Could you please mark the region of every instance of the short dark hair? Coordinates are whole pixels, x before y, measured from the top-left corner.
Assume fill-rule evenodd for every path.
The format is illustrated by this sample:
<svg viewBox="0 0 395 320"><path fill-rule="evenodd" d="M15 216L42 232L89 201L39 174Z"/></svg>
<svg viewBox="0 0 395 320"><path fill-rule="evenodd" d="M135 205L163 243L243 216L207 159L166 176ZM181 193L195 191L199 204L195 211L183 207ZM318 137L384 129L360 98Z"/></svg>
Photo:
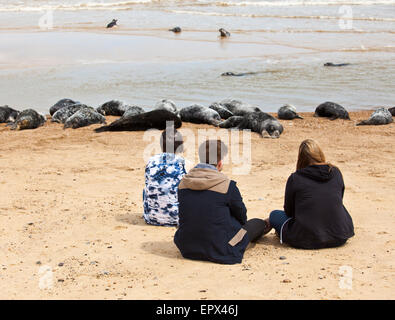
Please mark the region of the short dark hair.
<svg viewBox="0 0 395 320"><path fill-rule="evenodd" d="M207 140L200 145L199 148L199 158L201 163L211 164L212 165L216 166L220 161L224 159L228 152L228 147L219 139L215 140Z"/></svg>
<svg viewBox="0 0 395 320"><path fill-rule="evenodd" d="M167 127L162 133L160 139L160 144L162 151L162 152L169 153L179 153L183 152L183 138L180 132L178 131L173 127Z"/></svg>

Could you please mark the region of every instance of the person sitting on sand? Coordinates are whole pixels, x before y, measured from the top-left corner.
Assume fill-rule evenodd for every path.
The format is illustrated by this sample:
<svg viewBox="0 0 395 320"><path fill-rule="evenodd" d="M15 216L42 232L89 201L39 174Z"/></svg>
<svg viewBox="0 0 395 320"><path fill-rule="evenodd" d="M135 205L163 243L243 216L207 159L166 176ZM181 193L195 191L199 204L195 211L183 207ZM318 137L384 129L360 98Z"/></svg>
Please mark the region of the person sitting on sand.
<svg viewBox="0 0 395 320"><path fill-rule="evenodd" d="M247 221L247 211L236 183L221 172L223 167L223 159L227 153L227 146L221 140L208 140L199 146L200 163L187 173L181 181L178 189L179 209L179 225L173 240L184 258L199 260L204 260L224 264L232 264L241 263L244 253L249 242L254 242L270 230L267 223L261 219L252 219Z"/></svg>
<svg viewBox="0 0 395 320"><path fill-rule="evenodd" d="M293 247L308 249L316 249L341 246L354 234L353 221L343 204L343 197L345 188L341 172L338 168L325 161L324 153L314 140L308 139L301 143L296 167L297 171L289 176L286 186L284 204L284 211L276 210L270 213L269 223L276 231L280 238L281 243L285 242Z"/></svg>
<svg viewBox="0 0 395 320"><path fill-rule="evenodd" d="M145 170L145 186L143 193L144 212L143 217L146 223L159 226L178 226L178 201L177 190L179 182L186 173L185 166L185 160L177 154L183 152L183 137L174 127L170 127L161 133L160 144L162 153L153 156L149 160Z"/></svg>

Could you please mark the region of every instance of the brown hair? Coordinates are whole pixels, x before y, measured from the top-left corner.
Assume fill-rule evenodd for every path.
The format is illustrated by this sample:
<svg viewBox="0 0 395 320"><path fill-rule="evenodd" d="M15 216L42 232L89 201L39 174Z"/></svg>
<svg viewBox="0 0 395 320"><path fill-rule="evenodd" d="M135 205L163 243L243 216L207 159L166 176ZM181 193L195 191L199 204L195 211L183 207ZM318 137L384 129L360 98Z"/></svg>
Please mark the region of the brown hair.
<svg viewBox="0 0 395 320"><path fill-rule="evenodd" d="M201 163L205 163L210 164L216 166L220 161L224 159L228 152L228 148L227 147L221 140L217 139L218 140L207 140L200 145L199 148L199 158Z"/></svg>
<svg viewBox="0 0 395 320"><path fill-rule="evenodd" d="M326 162L325 156L322 150L319 146L317 142L311 139L306 139L300 144L298 158L296 169L299 170L304 168L313 164L326 164L332 167L332 165Z"/></svg>
<svg viewBox="0 0 395 320"><path fill-rule="evenodd" d="M170 127L165 130L164 130L161 135L160 140L160 144L162 151L162 152L169 153L179 153L183 152L183 138L180 132L178 132L174 127Z"/></svg>

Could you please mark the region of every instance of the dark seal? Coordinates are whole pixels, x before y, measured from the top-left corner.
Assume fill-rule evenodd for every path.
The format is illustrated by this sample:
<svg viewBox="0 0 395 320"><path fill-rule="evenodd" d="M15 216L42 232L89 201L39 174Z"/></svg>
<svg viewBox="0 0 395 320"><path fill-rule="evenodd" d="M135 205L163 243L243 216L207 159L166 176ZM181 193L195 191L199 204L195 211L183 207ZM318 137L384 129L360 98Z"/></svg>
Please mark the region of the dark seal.
<svg viewBox="0 0 395 320"><path fill-rule="evenodd" d="M303 119L304 118L297 114L296 109L294 106L287 104L286 104L279 109L277 114L279 119L286 120L292 120L296 118L301 119Z"/></svg>
<svg viewBox="0 0 395 320"><path fill-rule="evenodd" d="M26 109L19 113L15 121L11 126L11 130L18 130L35 129L41 126L46 122L46 118L42 115L32 109Z"/></svg>
<svg viewBox="0 0 395 320"><path fill-rule="evenodd" d="M0 109L0 123L5 123L14 122L16 119L19 113L20 112L16 110L12 108L11 108L6 105L7 106L1 106Z"/></svg>
<svg viewBox="0 0 395 320"><path fill-rule="evenodd" d="M175 33L181 33L182 31L182 29L181 28L177 26L178 27L175 27L171 29L168 30Z"/></svg>
<svg viewBox="0 0 395 320"><path fill-rule="evenodd" d="M330 62L328 62L323 65L326 67L341 67L351 65L350 63L338 63L338 64Z"/></svg>
<svg viewBox="0 0 395 320"><path fill-rule="evenodd" d="M388 108L388 111L392 114L390 115L395 116L395 107L391 107L393 108Z"/></svg>
<svg viewBox="0 0 395 320"><path fill-rule="evenodd" d="M222 119L227 119L230 117L234 116L234 114L226 108L220 104L216 102L210 105L209 108L215 110L219 114Z"/></svg>
<svg viewBox="0 0 395 320"><path fill-rule="evenodd" d="M62 108L79 103L75 101L74 100L65 98L60 100L51 107L50 107L49 111L51 116L56 113L56 112Z"/></svg>
<svg viewBox="0 0 395 320"><path fill-rule="evenodd" d="M167 110L152 110L154 111L147 112L132 116L128 117L123 117L113 122L109 125L105 126L95 129L95 132L116 131L142 131L150 129L157 129L162 130L166 129L166 123L171 121L176 129L181 127L182 123L179 117L173 113Z"/></svg>
<svg viewBox="0 0 395 320"><path fill-rule="evenodd" d="M115 26L117 26L117 22L118 20L117 19L113 19L109 24L108 23L106 28L111 28Z"/></svg>
<svg viewBox="0 0 395 320"><path fill-rule="evenodd" d="M341 106L338 104L331 102L326 102L321 104L316 108L314 116L317 117L327 117L331 119L329 120L334 120L339 118L341 119L350 120L349 114L348 113L345 108Z"/></svg>
<svg viewBox="0 0 395 320"><path fill-rule="evenodd" d="M230 32L229 32L223 28L221 28L218 30L220 34L221 39L222 38L226 38L231 36Z"/></svg>

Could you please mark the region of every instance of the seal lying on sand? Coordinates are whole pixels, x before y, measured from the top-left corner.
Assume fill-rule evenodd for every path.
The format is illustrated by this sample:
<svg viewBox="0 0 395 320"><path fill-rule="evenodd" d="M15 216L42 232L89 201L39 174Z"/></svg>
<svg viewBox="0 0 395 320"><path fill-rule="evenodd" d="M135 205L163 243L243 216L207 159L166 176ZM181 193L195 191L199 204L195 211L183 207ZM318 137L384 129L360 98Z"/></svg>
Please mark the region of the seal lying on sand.
<svg viewBox="0 0 395 320"><path fill-rule="evenodd" d="M388 124L393 122L392 114L390 112L387 108L379 108L373 112L368 120L364 120L358 123L357 126L364 125L383 125Z"/></svg>
<svg viewBox="0 0 395 320"><path fill-rule="evenodd" d="M133 106L131 106L121 101L116 100L112 100L102 104L102 105L97 108L97 112L105 116L111 115L112 116L122 116L126 110Z"/></svg>
<svg viewBox="0 0 395 320"><path fill-rule="evenodd" d="M7 106L1 106L0 109L0 123L4 123L13 122L15 121L19 113L20 112L16 110L11 108L6 105Z"/></svg>
<svg viewBox="0 0 395 320"><path fill-rule="evenodd" d="M26 109L19 113L14 123L11 124L11 130L16 130L35 129L41 126L46 122L46 118L32 109Z"/></svg>
<svg viewBox="0 0 395 320"><path fill-rule="evenodd" d="M180 110L180 114L181 120L185 122L189 122L199 124L209 124L217 126L221 122L221 118L218 112L212 109L198 104L195 104L190 106L186 107Z"/></svg>
<svg viewBox="0 0 395 320"><path fill-rule="evenodd" d="M220 75L222 76L233 76L237 77L250 75L254 75L259 74L264 72L245 72L239 73L229 72L225 72Z"/></svg>
<svg viewBox="0 0 395 320"><path fill-rule="evenodd" d="M53 122L62 123L64 124L69 117L70 117L82 108L88 108L93 109L93 108L83 104L78 103L76 104L70 105L62 108L55 112L52 117L51 121Z"/></svg>
<svg viewBox="0 0 395 320"><path fill-rule="evenodd" d="M150 129L157 129L162 130L166 129L166 122L173 122L175 129L181 127L182 123L179 117L173 113L169 111L165 110L152 110L154 111L147 112L129 117L122 117L108 125L95 129L95 132L116 131L142 131Z"/></svg>
<svg viewBox="0 0 395 320"><path fill-rule="evenodd" d="M183 30L181 28L177 26L178 27L175 27L171 29L168 30L175 33L179 33Z"/></svg>
<svg viewBox="0 0 395 320"><path fill-rule="evenodd" d="M303 119L303 117L299 116L296 111L296 109L294 106L287 104L286 104L279 109L277 114L279 119L287 120L291 120L296 118L301 119Z"/></svg>
<svg viewBox="0 0 395 320"><path fill-rule="evenodd" d="M56 112L62 108L78 103L78 102L65 98L67 99L62 99L60 100L55 104L51 107L50 107L49 111L51 116Z"/></svg>
<svg viewBox="0 0 395 320"><path fill-rule="evenodd" d="M388 111L392 114L390 115L395 116L395 107L391 107L393 108L388 108Z"/></svg>
<svg viewBox="0 0 395 320"><path fill-rule="evenodd" d="M157 102L154 107L154 110L166 110L173 113L177 115L179 114L179 111L175 104L172 100L164 99Z"/></svg>
<svg viewBox="0 0 395 320"><path fill-rule="evenodd" d="M122 116L123 117L128 117L133 116L139 114L141 114L145 112L144 109L138 106L130 106L124 113Z"/></svg>
<svg viewBox="0 0 395 320"><path fill-rule="evenodd" d="M232 99L227 99L220 101L219 104L231 112L236 116L242 116L255 112L259 112L263 111L261 110L256 106L241 102L240 100Z"/></svg>
<svg viewBox="0 0 395 320"><path fill-rule="evenodd" d="M222 119L227 119L232 116L234 116L235 115L231 112L229 110L218 103L215 102L210 105L209 108L214 110L218 112L218 113Z"/></svg>
<svg viewBox="0 0 395 320"><path fill-rule="evenodd" d="M231 117L224 122L220 123L219 127L224 128L236 128L240 130L245 129L249 129L254 132L260 133L264 137L268 134L272 138L278 138L283 131L283 127L279 121L269 114L261 111L255 112L242 117L238 116Z"/></svg>
<svg viewBox="0 0 395 320"><path fill-rule="evenodd" d="M64 124L64 129L68 128L72 128L74 129L91 125L92 124L102 123L106 123L105 118L104 116L97 112L94 108L88 107L84 107L82 108L81 108L66 120Z"/></svg>
<svg viewBox="0 0 395 320"><path fill-rule="evenodd" d="M220 28L218 31L220 32L220 36L223 38L226 38L231 36L230 32L229 32L223 28Z"/></svg>
<svg viewBox="0 0 395 320"><path fill-rule="evenodd" d="M337 118L343 119L350 120L349 114L348 113L345 108L341 106L338 104L331 102L326 102L321 104L316 108L314 116L317 117L328 117L332 120L339 119Z"/></svg>
<svg viewBox="0 0 395 320"><path fill-rule="evenodd" d="M338 67L347 66L351 64L349 63L341 63L337 64L330 62L328 62L324 64L324 66L329 67Z"/></svg>
<svg viewBox="0 0 395 320"><path fill-rule="evenodd" d="M106 28L111 28L117 25L117 21L119 21L117 19L113 19L109 24L108 23Z"/></svg>

